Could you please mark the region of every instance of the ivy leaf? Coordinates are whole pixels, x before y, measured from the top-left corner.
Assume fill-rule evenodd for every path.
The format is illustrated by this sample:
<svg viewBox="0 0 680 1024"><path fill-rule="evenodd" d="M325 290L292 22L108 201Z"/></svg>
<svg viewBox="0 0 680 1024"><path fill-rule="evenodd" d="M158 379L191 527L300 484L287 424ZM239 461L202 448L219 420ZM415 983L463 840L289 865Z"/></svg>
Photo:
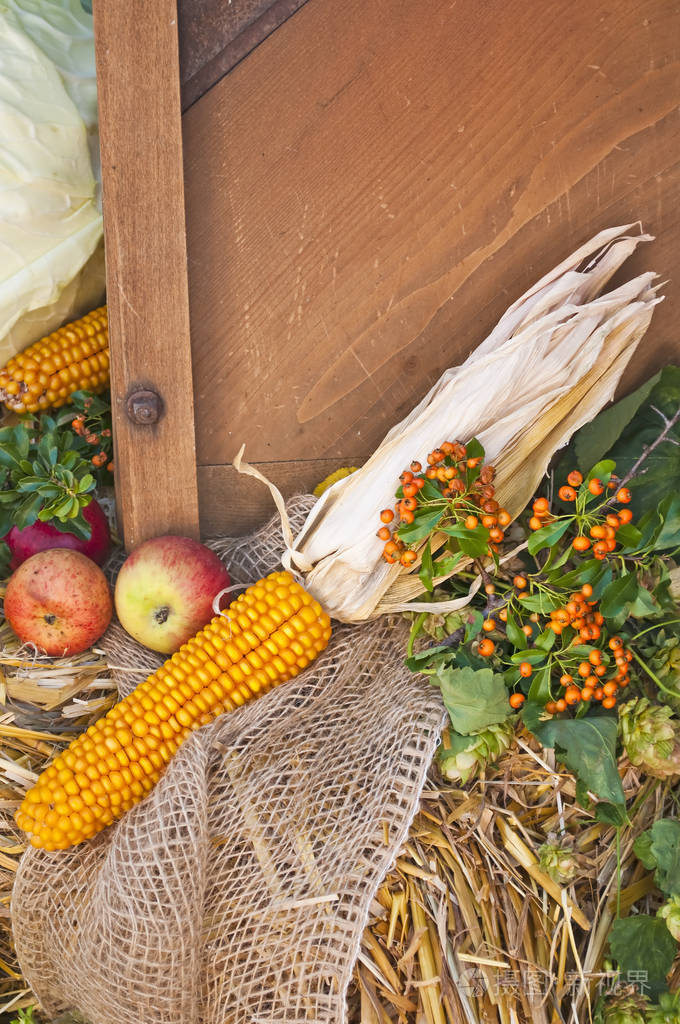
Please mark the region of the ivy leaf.
<svg viewBox="0 0 680 1024"><path fill-rule="evenodd" d="M508 701L508 696L503 676L488 668L475 670L469 667L441 669L437 674L436 681L440 684L443 700L455 730L462 735L467 735L481 731L491 725L505 721L511 710Z"/></svg>
<svg viewBox="0 0 680 1024"><path fill-rule="evenodd" d="M609 935L609 942L611 953L617 963L624 981L629 980L632 976L645 979L643 983L652 998L656 998L661 992L667 990L666 977L671 968L677 949L677 943L669 931L664 920L650 915L640 914L614 921Z"/></svg>
<svg viewBox="0 0 680 1024"><path fill-rule="evenodd" d="M560 540L574 521L574 517L567 517L533 532L529 538L527 546L530 554L534 555L544 548L553 546L556 542Z"/></svg>
<svg viewBox="0 0 680 1024"><path fill-rule="evenodd" d="M615 718L591 715L581 719L553 719L539 724L533 732L537 739L546 747L554 747L560 758L569 769L587 785L588 789L600 799L613 804L625 804L625 799L621 782L618 772L615 754L617 737L617 724ZM530 693L531 699L536 699L534 695Z"/></svg>
<svg viewBox="0 0 680 1024"><path fill-rule="evenodd" d="M634 852L648 870L655 869L655 882L662 891L669 895L680 895L680 819L659 819L652 827L637 838L634 844Z"/></svg>

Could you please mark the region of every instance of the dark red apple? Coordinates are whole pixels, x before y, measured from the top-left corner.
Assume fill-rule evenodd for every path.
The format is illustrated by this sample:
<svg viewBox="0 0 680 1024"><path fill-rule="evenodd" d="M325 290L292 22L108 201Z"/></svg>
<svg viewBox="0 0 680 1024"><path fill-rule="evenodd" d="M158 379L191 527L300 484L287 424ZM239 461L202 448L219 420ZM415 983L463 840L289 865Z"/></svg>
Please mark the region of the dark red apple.
<svg viewBox="0 0 680 1024"><path fill-rule="evenodd" d="M9 579L6 590L4 607L6 619L21 641L32 643L49 655L60 656L79 653L90 647L106 630L112 615L112 603L108 583L101 569L90 559L79 552L63 548L54 548L36 554L25 560Z"/></svg>
<svg viewBox="0 0 680 1024"><path fill-rule="evenodd" d="M195 540L180 536L169 535L154 538L140 544L128 557L121 568L116 581L114 598L117 615L123 628L139 642L153 650L168 654L174 652L210 621L214 614L213 601L218 593L229 586L230 580L226 569L215 553Z"/></svg>
<svg viewBox="0 0 680 1024"><path fill-rule="evenodd" d="M91 537L86 541L70 533L60 531L50 523L37 521L23 530L13 526L4 539L8 545L12 554L10 569L15 570L27 559L39 552L54 548L65 548L78 551L101 566L105 560L110 550L110 533L107 519L103 510L96 500L92 499L83 510L83 516L91 527Z"/></svg>

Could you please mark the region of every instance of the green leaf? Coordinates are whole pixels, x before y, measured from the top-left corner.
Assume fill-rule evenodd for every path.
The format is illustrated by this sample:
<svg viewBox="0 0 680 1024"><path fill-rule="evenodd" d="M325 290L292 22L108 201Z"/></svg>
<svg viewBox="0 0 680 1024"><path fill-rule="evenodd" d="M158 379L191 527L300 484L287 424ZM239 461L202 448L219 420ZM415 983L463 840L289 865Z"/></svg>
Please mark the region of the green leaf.
<svg viewBox="0 0 680 1024"><path fill-rule="evenodd" d="M473 610L469 614L468 620L466 626L463 643L467 643L480 633L484 621L484 617L481 611L477 610Z"/></svg>
<svg viewBox="0 0 680 1024"><path fill-rule="evenodd" d="M550 651L555 644L557 639L557 634L551 629L546 629L536 637L534 642L535 646L547 652Z"/></svg>
<svg viewBox="0 0 680 1024"><path fill-rule="evenodd" d="M654 545L655 549L660 550L676 547L680 542L680 493L671 493L658 505L658 512L663 524L660 531L656 536Z"/></svg>
<svg viewBox="0 0 680 1024"><path fill-rule="evenodd" d="M466 458L483 458L485 454L485 451L478 439L474 438L466 443Z"/></svg>
<svg viewBox="0 0 680 1024"><path fill-rule="evenodd" d="M636 599L639 587L636 573L626 573L608 584L603 591L600 604L600 612L606 618L615 618L627 609Z"/></svg>
<svg viewBox="0 0 680 1024"><path fill-rule="evenodd" d="M680 895L680 820L663 818L656 821L652 827L637 838L634 845L635 854L649 870L656 868L655 882L662 891L669 895Z"/></svg>
<svg viewBox="0 0 680 1024"><path fill-rule="evenodd" d="M610 949L625 982L636 971L638 976L646 974L645 992L654 998L667 988L666 977L672 965L677 948L676 943L662 919L643 914L639 914L614 921L609 934Z"/></svg>
<svg viewBox="0 0 680 1024"><path fill-rule="evenodd" d="M433 531L441 519L444 513L444 508L432 511L423 510L415 515L413 523L400 526L397 532L398 537L407 543L412 543L425 538Z"/></svg>
<svg viewBox="0 0 680 1024"><path fill-rule="evenodd" d="M528 698L522 709L520 716L525 726L531 733L535 733L536 729L540 723L543 716L545 716L545 701L551 698L546 696L546 700L540 699L534 700L529 692Z"/></svg>
<svg viewBox="0 0 680 1024"><path fill-rule="evenodd" d="M85 540L89 540L92 532L92 526L80 515L75 518L64 520L54 519L50 520L52 525L61 532L73 534L80 539Z"/></svg>
<svg viewBox="0 0 680 1024"><path fill-rule="evenodd" d="M428 540L422 554L421 567L419 574L419 578L425 590L433 592L433 565L430 540Z"/></svg>
<svg viewBox="0 0 680 1024"><path fill-rule="evenodd" d="M500 723L506 719L511 711L508 701L508 696L503 676L487 668L475 670L467 667L444 669L438 672L436 678L441 688L442 696L453 726L458 733L465 735L481 731L490 725Z"/></svg>
<svg viewBox="0 0 680 1024"><path fill-rule="evenodd" d="M612 474L616 468L616 462L611 459L604 459L597 462L589 471L585 477L584 483L585 487L594 478L600 479L602 483L606 486L610 479Z"/></svg>
<svg viewBox="0 0 680 1024"><path fill-rule="evenodd" d="M561 598L553 594L540 591L533 594L525 595L519 598L522 606L528 610L534 612L538 612L545 615L559 607L562 602Z"/></svg>
<svg viewBox="0 0 680 1024"><path fill-rule="evenodd" d="M443 501L442 493L434 483L426 477L418 495L419 501L428 501L428 502L437 500L441 502Z"/></svg>
<svg viewBox="0 0 680 1024"><path fill-rule="evenodd" d="M613 804L624 804L625 799L616 761L617 722L614 717L590 715L581 719L562 719L554 718L539 725L533 733L545 747L555 747L565 765L587 784L588 789L600 799Z"/></svg>
<svg viewBox="0 0 680 1024"><path fill-rule="evenodd" d="M637 550L643 539L643 535L640 529L631 523L623 524L617 529L616 538L617 544L622 544L622 550L629 551Z"/></svg>
<svg viewBox="0 0 680 1024"><path fill-rule="evenodd" d="M578 431L572 442L575 453L577 466L584 473L607 453L618 440L624 430L640 408L646 401L661 375L657 373L633 393L606 409Z"/></svg>
<svg viewBox="0 0 680 1024"><path fill-rule="evenodd" d="M77 488L79 493L85 493L91 491L95 485L94 477L90 473L86 473L78 482Z"/></svg>
<svg viewBox="0 0 680 1024"><path fill-rule="evenodd" d="M635 599L631 605L629 614L636 618L642 618L650 616L655 616L661 614L661 609L651 592L641 585L639 585L638 591Z"/></svg>
<svg viewBox="0 0 680 1024"><path fill-rule="evenodd" d="M542 668L532 676L528 694L529 702L535 702L540 705L543 710L547 701L551 700L551 691L550 680L551 676L550 665L548 664ZM530 727L526 718L525 723Z"/></svg>
<svg viewBox="0 0 680 1024"><path fill-rule="evenodd" d="M606 802L599 802L594 809L594 817L601 822L619 827L630 823L627 813L625 804L613 804Z"/></svg>
<svg viewBox="0 0 680 1024"><path fill-rule="evenodd" d="M509 614L506 623L506 634L513 647L521 649L526 645L526 636L517 623L514 617Z"/></svg>
<svg viewBox="0 0 680 1024"><path fill-rule="evenodd" d="M489 531L480 525L473 530L470 530L462 524L457 524L452 526L442 527L441 531L452 538L456 539L462 551L471 557L481 557L486 554L489 540Z"/></svg>
<svg viewBox="0 0 680 1024"><path fill-rule="evenodd" d="M0 540L0 579L5 579L9 577L10 573L10 565L12 554L7 544L4 540ZM0 525L0 531L2 528Z"/></svg>
<svg viewBox="0 0 680 1024"><path fill-rule="evenodd" d="M42 496L38 494L30 494L16 509L14 513L14 523L18 529L22 529L33 524L36 520L43 501Z"/></svg>
<svg viewBox="0 0 680 1024"><path fill-rule="evenodd" d="M567 531L569 527L574 521L574 517L568 517L564 519L559 519L555 522L533 532L529 538L527 546L530 554L534 555L544 548L553 546Z"/></svg>
<svg viewBox="0 0 680 1024"><path fill-rule="evenodd" d="M546 652L540 649L538 651L534 649L525 649L514 653L511 657L512 664L519 664L524 661L526 661L533 665L539 664L545 660L546 656Z"/></svg>
<svg viewBox="0 0 680 1024"><path fill-rule="evenodd" d="M653 406L668 417L672 417L680 405L680 367L670 366L664 368L647 398L608 453L616 460L618 473L623 478L642 453L644 447L648 446L658 438L665 425ZM636 523L647 509L657 507L669 493L669 481L680 479L680 446L667 441L658 445L644 461L641 474L632 480L629 485L632 493L631 507ZM680 422L670 432L670 438L680 442Z"/></svg>
<svg viewBox="0 0 680 1024"><path fill-rule="evenodd" d="M656 868L656 858L652 851L653 840L651 828L638 836L635 841L633 847L635 854L638 858L648 870L652 870Z"/></svg>
<svg viewBox="0 0 680 1024"><path fill-rule="evenodd" d="M460 561L462 557L462 552L455 552L453 555L437 559L434 565L434 573L435 577L439 577L449 575L453 571Z"/></svg>

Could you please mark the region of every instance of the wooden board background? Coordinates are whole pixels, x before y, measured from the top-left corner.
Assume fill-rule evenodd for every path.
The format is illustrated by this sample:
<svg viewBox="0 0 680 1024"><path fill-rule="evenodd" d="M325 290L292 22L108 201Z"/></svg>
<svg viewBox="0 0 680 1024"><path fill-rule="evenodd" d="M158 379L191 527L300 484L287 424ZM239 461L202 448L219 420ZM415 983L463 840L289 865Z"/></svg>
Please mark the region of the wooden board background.
<svg viewBox="0 0 680 1024"><path fill-rule="evenodd" d="M94 4L110 345L111 351L111 395L114 430L118 521L128 549L151 536L172 532L197 537L199 532L189 323L176 0L155 0L151 5L131 4L124 0ZM125 413L129 394L148 387L162 397L162 416L152 426L133 423Z"/></svg>
<svg viewBox="0 0 680 1024"><path fill-rule="evenodd" d="M486 335L511 301L591 234L606 226L638 219L657 237L629 262L628 274L652 268L668 281L666 297L624 381L627 390L664 362L680 358L678 322L680 267L678 191L680 4L666 0L553 0L549 5L516 0L402 2L397 0L310 0L183 116L189 277L201 532L246 531L273 508L262 485L238 478L228 465L239 447L289 492L320 480L330 468L365 459L389 428L410 409L446 367L462 360Z"/></svg>

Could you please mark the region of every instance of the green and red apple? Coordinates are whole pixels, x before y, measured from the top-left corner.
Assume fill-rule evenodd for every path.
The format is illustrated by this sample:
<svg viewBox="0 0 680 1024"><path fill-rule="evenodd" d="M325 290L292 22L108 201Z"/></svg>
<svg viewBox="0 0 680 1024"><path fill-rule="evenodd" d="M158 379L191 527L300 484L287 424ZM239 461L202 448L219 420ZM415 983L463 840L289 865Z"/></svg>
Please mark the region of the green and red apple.
<svg viewBox="0 0 680 1024"><path fill-rule="evenodd" d="M218 593L229 586L230 580L226 568L214 552L198 542L187 537L168 535L145 541L132 551L121 568L117 578L114 596L116 612L123 628L138 642L155 651L169 654L175 651L214 617L213 602Z"/></svg>
<svg viewBox="0 0 680 1024"><path fill-rule="evenodd" d="M23 562L10 578L7 586L4 605L5 615L12 629L23 642L31 643L47 654L53 656L74 655L87 649L104 633L111 619L113 610L109 586L102 570L89 558L77 551L66 548L54 548L37 553Z"/></svg>

